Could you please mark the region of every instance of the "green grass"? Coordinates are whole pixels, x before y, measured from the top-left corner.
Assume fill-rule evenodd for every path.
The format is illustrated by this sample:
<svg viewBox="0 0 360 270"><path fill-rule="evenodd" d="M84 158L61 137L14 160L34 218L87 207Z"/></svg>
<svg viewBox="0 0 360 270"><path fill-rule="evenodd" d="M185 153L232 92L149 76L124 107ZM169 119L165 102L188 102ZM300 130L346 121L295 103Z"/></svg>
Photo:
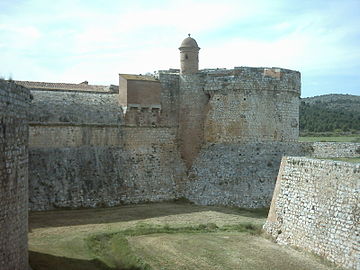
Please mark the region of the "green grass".
<svg viewBox="0 0 360 270"><path fill-rule="evenodd" d="M218 227L215 223L200 224L196 226L178 227L170 227L169 225L155 226L153 224L141 223L132 228L113 233L102 233L90 236L86 240L89 251L95 258L116 269L124 269L128 270L132 269L149 270L152 268L132 251L127 240L127 237L131 237L155 234L198 234L209 233L228 232L249 233L252 235L260 235L262 230L262 226L258 224L244 223L230 225L226 225L222 227Z"/></svg>
<svg viewBox="0 0 360 270"><path fill-rule="evenodd" d="M302 142L360 142L360 137L359 135L356 135L352 136L318 136L320 137L313 136L299 137L299 141Z"/></svg>
<svg viewBox="0 0 360 270"><path fill-rule="evenodd" d="M360 157L352 158L342 158L338 157L340 158L318 158L320 159L333 160L337 161L341 161L355 163L360 163Z"/></svg>
<svg viewBox="0 0 360 270"><path fill-rule="evenodd" d="M186 203L157 203L100 209L62 210L30 213L29 252L30 264L33 270L151 270L174 270L245 269L260 270L264 269L288 270L290 265L292 270L322 270L335 269L325 265L317 259L308 254L293 250L287 247L282 247L263 237L261 229L265 221L268 209L244 209L233 207L198 206Z"/></svg>

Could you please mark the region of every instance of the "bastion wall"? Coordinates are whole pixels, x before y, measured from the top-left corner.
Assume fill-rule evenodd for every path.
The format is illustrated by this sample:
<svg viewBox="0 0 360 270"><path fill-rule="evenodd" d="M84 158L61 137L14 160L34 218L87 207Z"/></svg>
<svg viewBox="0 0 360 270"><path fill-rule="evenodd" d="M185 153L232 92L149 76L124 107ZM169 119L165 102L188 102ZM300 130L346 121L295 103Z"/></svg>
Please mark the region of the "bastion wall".
<svg viewBox="0 0 360 270"><path fill-rule="evenodd" d="M298 126L300 87L300 72L277 68L261 68L239 67L232 70L211 70L206 72L204 91L210 96L208 113L205 124L205 141L209 143L233 143L278 141L285 142L292 142L298 140Z"/></svg>
<svg viewBox="0 0 360 270"><path fill-rule="evenodd" d="M186 197L191 201L203 205L225 205L254 208L261 207L266 207L270 204L282 155L305 155L307 152L300 143L276 142L268 142L266 143L222 144L209 144L202 149L190 171L186 185Z"/></svg>
<svg viewBox="0 0 360 270"><path fill-rule="evenodd" d="M300 90L300 72L276 68L261 68L239 67L231 70L222 69L208 70L203 70L194 75L181 76L180 92L185 98L180 101L182 107L197 110L188 110L186 116L188 126L180 131L190 136L188 141L184 136L186 144L193 150L195 144L199 149L191 164L184 190L185 197L198 204L209 205L231 205L245 207L264 207L270 204L272 193L282 155L302 155L309 154L308 149L298 142L298 114ZM197 133L188 131L197 129Z"/></svg>
<svg viewBox="0 0 360 270"><path fill-rule="evenodd" d="M30 111L29 184L29 205L31 210L45 210L60 207L95 207L152 201L171 200L177 198L176 185L181 181L185 173L183 164L176 146L176 127L162 124L159 117L153 117L152 111L137 110L130 112L134 118L126 118L122 108L118 103L118 94L110 92L93 92L81 90L64 90L50 91L35 89L31 90L32 98Z"/></svg>
<svg viewBox="0 0 360 270"><path fill-rule="evenodd" d="M360 164L337 161L313 159L298 157L283 157L267 221L263 228L273 236L278 243L299 247L322 256L339 265L352 269L359 269L360 263L359 225L359 197Z"/></svg>
<svg viewBox="0 0 360 270"><path fill-rule="evenodd" d="M14 83L0 81L0 161L0 230L0 269L25 269L27 265L27 210L46 210L62 207L72 208L113 206L123 204L169 200L184 197L197 204L210 205L227 205L245 207L267 207L274 193L268 220L264 228L280 243L302 247L321 255L338 264L355 269L360 247L354 236L358 235L359 165L301 158L284 158L280 166L282 156L345 157L356 157L360 155L360 144L299 143L299 102L301 83L300 72L278 68L237 67L231 70L221 69L198 70L198 44L189 35L180 46L182 70L161 71L155 76L120 74L119 86L90 85L86 82L74 84L18 81Z"/></svg>
<svg viewBox="0 0 360 270"><path fill-rule="evenodd" d="M0 80L0 269L7 270L19 270L28 269L28 252L27 248L28 218L28 131L27 117L30 95L29 90L17 85L13 82Z"/></svg>
<svg viewBox="0 0 360 270"><path fill-rule="evenodd" d="M203 70L193 74L180 74L178 70L160 71L157 79L140 76L120 74L122 97L150 92L158 96L158 91L153 91L153 84L160 86L160 104L153 108L148 104L142 104L140 99L133 99L140 104L126 103L128 98L119 103L119 93L110 88L83 85L81 89L74 87L58 89L40 89L30 85L33 98L30 110L30 210L42 210L60 207L84 207L111 206L120 204L173 199L183 197L200 204L211 204L234 205L245 207L260 207L269 205L282 155L306 155L306 148L296 142L298 137L298 106L300 91L300 72L276 68L256 68L240 67L230 70ZM142 84L133 84L137 78ZM131 83L136 86L132 94Z"/></svg>

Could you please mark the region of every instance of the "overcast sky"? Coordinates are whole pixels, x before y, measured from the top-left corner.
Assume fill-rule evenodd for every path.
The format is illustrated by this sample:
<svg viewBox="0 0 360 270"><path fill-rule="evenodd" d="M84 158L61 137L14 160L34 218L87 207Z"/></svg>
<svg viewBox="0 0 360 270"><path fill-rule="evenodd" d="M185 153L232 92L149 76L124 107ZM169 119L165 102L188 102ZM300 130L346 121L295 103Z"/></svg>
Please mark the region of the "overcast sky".
<svg viewBox="0 0 360 270"><path fill-rule="evenodd" d="M302 73L302 97L331 93L360 94L360 0L283 0L203 0L190 1L122 0L0 0L0 76L20 80L79 83L86 80L91 84L118 84L118 73L142 74L162 69L179 68L179 54L178 47L189 32L197 41L200 47L200 68L209 68L243 66L279 67L297 70Z"/></svg>

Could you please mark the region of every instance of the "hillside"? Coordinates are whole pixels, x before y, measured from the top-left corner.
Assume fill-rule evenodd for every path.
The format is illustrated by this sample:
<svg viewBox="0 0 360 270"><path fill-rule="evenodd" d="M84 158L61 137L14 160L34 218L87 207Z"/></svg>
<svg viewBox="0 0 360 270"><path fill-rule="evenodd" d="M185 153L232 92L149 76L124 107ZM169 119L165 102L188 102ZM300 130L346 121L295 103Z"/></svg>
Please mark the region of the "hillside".
<svg viewBox="0 0 360 270"><path fill-rule="evenodd" d="M325 95L306 98L301 99L300 110L300 133L315 132L360 132L360 96L353 95L331 94L329 95Z"/></svg>

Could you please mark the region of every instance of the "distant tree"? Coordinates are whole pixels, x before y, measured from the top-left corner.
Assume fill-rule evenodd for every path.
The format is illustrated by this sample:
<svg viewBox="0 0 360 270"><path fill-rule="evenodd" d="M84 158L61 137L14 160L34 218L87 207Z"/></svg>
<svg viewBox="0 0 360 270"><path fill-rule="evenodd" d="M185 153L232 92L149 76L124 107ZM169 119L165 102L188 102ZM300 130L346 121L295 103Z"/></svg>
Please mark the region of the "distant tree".
<svg viewBox="0 0 360 270"><path fill-rule="evenodd" d="M300 123L299 127L301 132L307 131L310 132L339 132L360 131L360 113L356 113L350 110L352 107L357 108L360 104L354 101L341 100L338 102L321 102L319 99L314 102L308 103L304 101L301 101L300 106ZM341 104L341 106L337 105Z"/></svg>

